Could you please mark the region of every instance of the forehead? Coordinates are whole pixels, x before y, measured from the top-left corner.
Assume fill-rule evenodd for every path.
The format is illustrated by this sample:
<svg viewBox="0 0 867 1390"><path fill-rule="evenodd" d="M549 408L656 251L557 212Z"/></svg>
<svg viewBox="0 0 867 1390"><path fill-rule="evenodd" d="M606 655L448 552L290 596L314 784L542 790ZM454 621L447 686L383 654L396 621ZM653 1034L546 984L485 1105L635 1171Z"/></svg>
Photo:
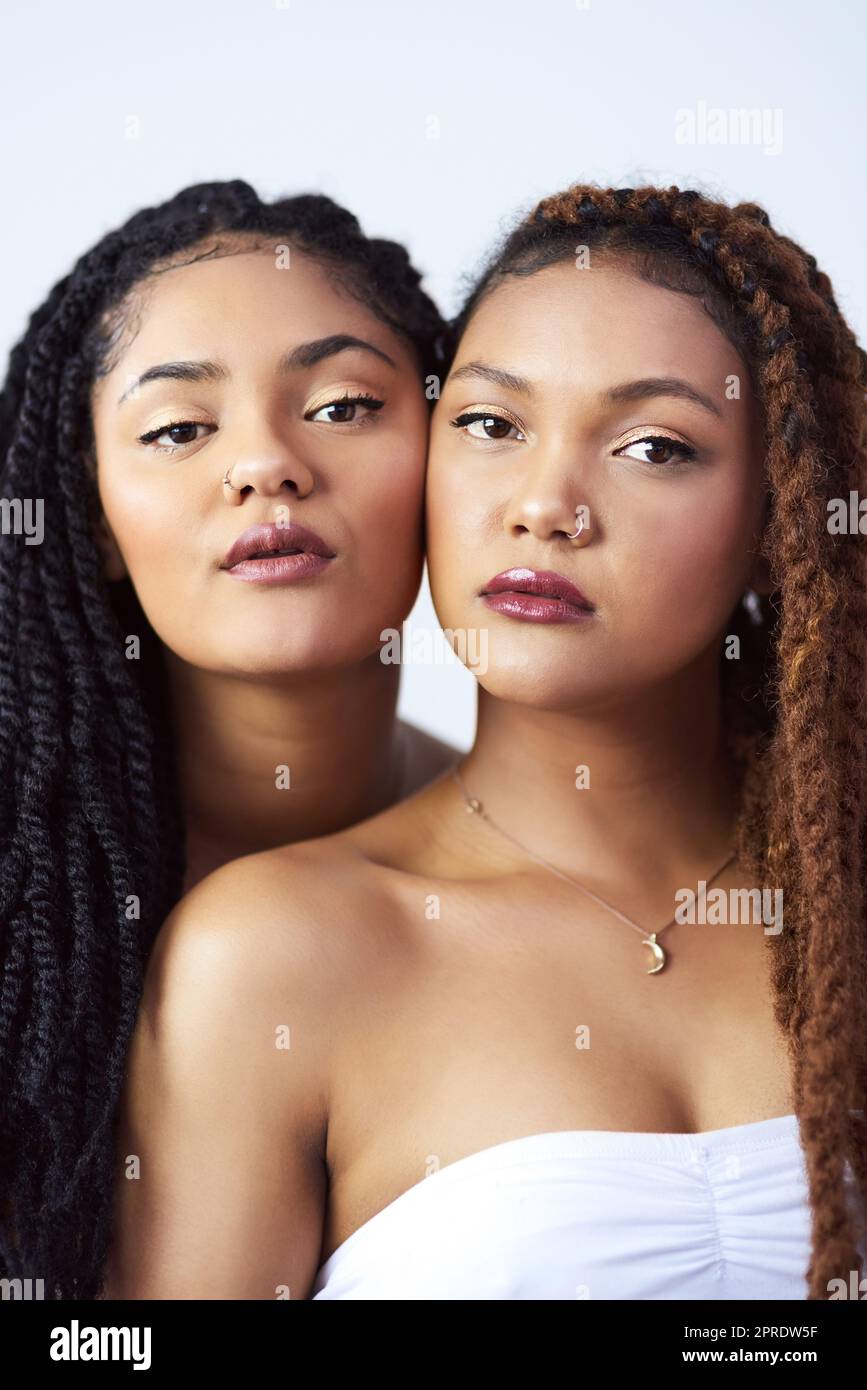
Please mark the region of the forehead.
<svg viewBox="0 0 867 1390"><path fill-rule="evenodd" d="M742 394L747 392L746 369L738 351L711 318L697 297L648 283L624 266L600 265L579 270L571 261L549 266L526 277L510 276L482 299L459 344L455 365L478 358L543 384L588 386L649 376L671 375L697 381L716 393L723 390L726 377L733 373L742 378Z"/></svg>
<svg viewBox="0 0 867 1390"><path fill-rule="evenodd" d="M265 359L282 354L299 343L339 333L354 333L412 364L404 340L345 287L339 271L294 247L280 254L276 243L265 248L246 248L162 269L136 285L121 315L109 376L134 372L163 359L219 358L230 363L241 355Z"/></svg>

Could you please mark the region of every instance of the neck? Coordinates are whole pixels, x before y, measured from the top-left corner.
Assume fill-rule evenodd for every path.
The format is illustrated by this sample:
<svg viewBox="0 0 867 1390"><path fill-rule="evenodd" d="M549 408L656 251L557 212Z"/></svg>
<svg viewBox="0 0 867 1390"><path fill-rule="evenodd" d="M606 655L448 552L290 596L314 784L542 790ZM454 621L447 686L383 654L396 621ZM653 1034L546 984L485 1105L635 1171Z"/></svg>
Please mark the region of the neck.
<svg viewBox="0 0 867 1390"><path fill-rule="evenodd" d="M588 884L619 886L628 894L631 885L642 884L641 894L669 893L672 882L689 884L699 877L710 878L732 853L736 790L732 766L725 749L716 662L697 692L695 674L585 712L552 712L504 702L480 691L477 739L461 770L469 795L478 797L491 819L535 854ZM575 786L580 766L589 769L589 786L582 790Z"/></svg>
<svg viewBox="0 0 867 1390"><path fill-rule="evenodd" d="M241 855L339 831L385 808L397 797L405 756L402 742L405 730L395 719L400 667L382 663L377 654L350 668L319 674L255 680L196 669L167 651L167 665L177 740L180 784L187 829L188 868L185 889L217 866Z"/></svg>

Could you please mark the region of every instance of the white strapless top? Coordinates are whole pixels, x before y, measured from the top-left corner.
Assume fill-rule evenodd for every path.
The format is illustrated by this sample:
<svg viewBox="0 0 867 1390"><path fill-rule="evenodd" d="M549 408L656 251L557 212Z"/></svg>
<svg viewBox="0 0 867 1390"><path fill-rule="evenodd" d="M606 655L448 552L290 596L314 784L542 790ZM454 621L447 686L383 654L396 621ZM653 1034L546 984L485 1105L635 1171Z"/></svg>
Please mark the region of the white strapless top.
<svg viewBox="0 0 867 1390"><path fill-rule="evenodd" d="M806 1299L810 1228L805 1161L795 1114L695 1134L599 1131L554 1131L506 1141L447 1164L406 1190L349 1236L320 1267L310 1294L311 1299L432 1300L694 1299ZM867 1273L867 1250L858 1248ZM847 1188L855 1182L847 1163Z"/></svg>

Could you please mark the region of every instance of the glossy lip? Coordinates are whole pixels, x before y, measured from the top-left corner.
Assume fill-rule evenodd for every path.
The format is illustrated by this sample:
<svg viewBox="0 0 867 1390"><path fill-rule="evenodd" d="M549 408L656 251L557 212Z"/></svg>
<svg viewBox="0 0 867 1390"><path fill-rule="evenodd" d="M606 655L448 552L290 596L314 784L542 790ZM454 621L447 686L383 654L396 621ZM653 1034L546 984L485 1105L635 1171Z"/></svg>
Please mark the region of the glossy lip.
<svg viewBox="0 0 867 1390"><path fill-rule="evenodd" d="M272 522L253 526L244 531L229 549L220 567L235 578L259 583L281 583L310 576L322 572L336 555L317 533L296 523L281 525ZM295 552L283 555L267 554L278 550Z"/></svg>
<svg viewBox="0 0 867 1390"><path fill-rule="evenodd" d="M479 592L487 606L504 615L536 622L572 622L586 620L595 612L595 607L573 583L559 573L516 566L493 577Z"/></svg>

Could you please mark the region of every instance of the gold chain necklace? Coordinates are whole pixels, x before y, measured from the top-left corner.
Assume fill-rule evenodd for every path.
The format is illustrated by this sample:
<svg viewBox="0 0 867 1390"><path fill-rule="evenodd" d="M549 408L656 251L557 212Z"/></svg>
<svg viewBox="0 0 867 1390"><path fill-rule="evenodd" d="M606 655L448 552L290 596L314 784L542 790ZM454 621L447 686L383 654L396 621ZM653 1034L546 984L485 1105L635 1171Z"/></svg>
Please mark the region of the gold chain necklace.
<svg viewBox="0 0 867 1390"><path fill-rule="evenodd" d="M651 934L604 899L530 850L507 831L493 821L478 799L470 796L456 765L451 772L461 791L468 812L479 816L528 856L557 876L581 891L642 935L645 944L650 947L654 962L645 973L654 974L662 970L668 959L658 941L657 937L675 921L675 917ZM705 882L700 898L703 903L707 888L736 857L733 853L710 879Z"/></svg>

